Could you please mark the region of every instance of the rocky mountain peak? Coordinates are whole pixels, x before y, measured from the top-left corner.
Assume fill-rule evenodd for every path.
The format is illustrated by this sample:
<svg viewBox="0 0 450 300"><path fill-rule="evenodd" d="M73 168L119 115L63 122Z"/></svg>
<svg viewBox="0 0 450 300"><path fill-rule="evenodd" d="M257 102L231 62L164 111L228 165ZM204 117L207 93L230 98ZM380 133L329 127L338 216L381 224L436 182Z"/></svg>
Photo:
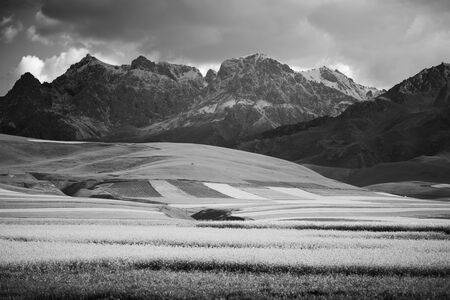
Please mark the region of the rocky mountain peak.
<svg viewBox="0 0 450 300"><path fill-rule="evenodd" d="M91 55L89 53L85 55L85 57L79 62L86 63L92 62L99 61L96 57Z"/></svg>
<svg viewBox="0 0 450 300"><path fill-rule="evenodd" d="M260 74L264 73L267 74L280 75L283 73L295 73L288 65L280 63L276 60L269 57L264 54L257 53L244 57L234 58L225 60L221 65L217 75L218 78L222 80L232 77L237 74L252 73L256 72Z"/></svg>
<svg viewBox="0 0 450 300"><path fill-rule="evenodd" d="M166 76L171 79L177 81L187 79L202 79L203 77L200 72L197 68L185 65L177 64L173 64L166 62L160 62L156 63L149 60L143 56L139 56L139 57L132 61L130 68L133 69L138 69L155 73L157 74Z"/></svg>
<svg viewBox="0 0 450 300"><path fill-rule="evenodd" d="M40 85L40 81L31 73L29 72L25 72L27 73L22 74L18 81L17 81L15 85L19 85L17 84L24 85Z"/></svg>
<svg viewBox="0 0 450 300"><path fill-rule="evenodd" d="M322 78L331 82L338 82L339 80L337 76L339 74L344 75L337 70L334 71L325 66L323 66L319 68L320 74ZM351 80L350 77L349 80Z"/></svg>
<svg viewBox="0 0 450 300"><path fill-rule="evenodd" d="M64 75L68 77L78 76L75 74L87 72L91 73L89 72L93 71L96 75L99 70L108 69L113 69L115 66L110 65L104 62L89 54L85 54L87 55L78 62L70 66L70 67ZM56 80L58 81L58 77Z"/></svg>
<svg viewBox="0 0 450 300"><path fill-rule="evenodd" d="M215 79L216 81L217 73L217 72L211 69L209 69L206 74L205 77L206 82L209 84L211 84Z"/></svg>
<svg viewBox="0 0 450 300"><path fill-rule="evenodd" d="M203 76L197 68L190 66L178 64L173 64L165 62L157 63L157 72L160 74L165 75L172 79L177 81L180 80L202 80Z"/></svg>
<svg viewBox="0 0 450 300"><path fill-rule="evenodd" d="M103 64L103 62L96 58L96 57L89 54L85 54L87 55L83 58L77 63L73 65L76 69L78 69L84 66L88 65L99 64Z"/></svg>
<svg viewBox="0 0 450 300"><path fill-rule="evenodd" d="M250 55L249 55L243 58L246 60L251 60L256 61L254 62L261 61L267 59L272 59L265 54L263 53L255 53Z"/></svg>
<svg viewBox="0 0 450 300"><path fill-rule="evenodd" d="M369 87L359 84L355 83L353 79L347 76L338 70L333 70L325 66L315 69L306 70L300 72L305 78L311 81L324 84L324 85L338 90L345 94L353 97L359 100L368 100L380 95L381 91L373 87Z"/></svg>
<svg viewBox="0 0 450 300"><path fill-rule="evenodd" d="M25 91L35 91L35 90L40 88L41 84L39 80L33 76L30 72L27 72L22 75L21 76L14 85L12 89L7 93L7 97L8 95L10 96L15 93L15 94L24 92Z"/></svg>
<svg viewBox="0 0 450 300"><path fill-rule="evenodd" d="M156 68L156 63L153 62L149 60L145 57L143 56L139 56L131 62L131 69L140 69L149 71L154 72Z"/></svg>
<svg viewBox="0 0 450 300"><path fill-rule="evenodd" d="M433 102L440 92L442 88L450 79L450 64L446 63L440 63L442 64L424 69L417 74L403 81L392 88L384 94L384 96L396 102L412 105L427 105Z"/></svg>

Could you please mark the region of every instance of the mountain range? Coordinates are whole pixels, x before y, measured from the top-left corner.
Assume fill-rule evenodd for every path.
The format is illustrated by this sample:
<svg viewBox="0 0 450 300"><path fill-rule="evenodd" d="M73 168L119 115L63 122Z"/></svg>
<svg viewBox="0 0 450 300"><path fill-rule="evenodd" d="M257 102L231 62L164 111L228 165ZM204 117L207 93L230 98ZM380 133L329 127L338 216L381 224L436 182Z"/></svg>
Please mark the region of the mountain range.
<svg viewBox="0 0 450 300"><path fill-rule="evenodd" d="M360 102L349 106L341 115L334 117L325 116L308 122L302 122L292 125L287 125L265 132L254 138L240 144L240 149L269 155L305 164L322 174L348 183L362 186L391 181L406 181L415 180L445 182L450 181L450 68L450 64L442 64L423 70L414 76L403 81L371 101Z"/></svg>
<svg viewBox="0 0 450 300"><path fill-rule="evenodd" d="M249 56L224 60L217 73L210 69L204 77L195 67L164 62L153 62L141 56L132 61L130 65L113 66L88 55L50 83L41 83L29 73L24 74L7 94L0 98L0 133L56 140L84 140L138 142L151 142L158 141L199 143L230 147L277 157L303 164L324 175L353 185L364 186L386 182L419 180L429 182L450 182L450 65L445 63L423 70L386 91L358 84L340 72L326 67L297 72L287 65L261 54L254 54Z"/></svg>
<svg viewBox="0 0 450 300"><path fill-rule="evenodd" d="M0 101L0 132L30 137L63 140L144 141L160 141L193 142L229 146L279 126L311 120L321 116L337 116L352 104L367 100L379 94L378 90L357 84L341 73L324 67L312 72L296 72L287 65L261 54L255 54L249 56L224 60L217 73L210 69L204 77L195 67L166 63L155 63L141 56L132 61L130 65L112 66L89 55L70 67L65 73L50 83L41 83L29 73L24 74Z"/></svg>

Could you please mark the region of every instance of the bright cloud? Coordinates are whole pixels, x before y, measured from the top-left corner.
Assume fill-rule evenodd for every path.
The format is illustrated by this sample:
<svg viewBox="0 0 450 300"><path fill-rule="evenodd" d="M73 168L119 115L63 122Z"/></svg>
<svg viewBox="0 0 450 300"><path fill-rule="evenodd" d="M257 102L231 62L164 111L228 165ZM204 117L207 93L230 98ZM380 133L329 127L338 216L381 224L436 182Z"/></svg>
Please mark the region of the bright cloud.
<svg viewBox="0 0 450 300"><path fill-rule="evenodd" d="M42 82L47 81L51 81L66 71L66 69L83 58L88 52L88 50L84 48L79 49L73 48L66 52L62 52L59 56L54 56L44 59L35 56L29 55L22 57L22 58L17 68L18 75L28 72L32 74Z"/></svg>
<svg viewBox="0 0 450 300"><path fill-rule="evenodd" d="M48 79L42 74L41 74L45 63L42 60L35 56L28 55L23 57L22 58L17 68L18 73L21 74L28 72L32 73L33 75L42 81Z"/></svg>
<svg viewBox="0 0 450 300"><path fill-rule="evenodd" d="M48 58L42 59L36 56L31 55L23 56L20 61L16 69L16 73L18 77L22 74L28 72L32 74L42 82L46 81L49 82L61 75L73 64L79 62L87 53L93 53L86 48L70 48L69 50ZM106 63L117 64L117 61L112 57L94 51L93 55Z"/></svg>

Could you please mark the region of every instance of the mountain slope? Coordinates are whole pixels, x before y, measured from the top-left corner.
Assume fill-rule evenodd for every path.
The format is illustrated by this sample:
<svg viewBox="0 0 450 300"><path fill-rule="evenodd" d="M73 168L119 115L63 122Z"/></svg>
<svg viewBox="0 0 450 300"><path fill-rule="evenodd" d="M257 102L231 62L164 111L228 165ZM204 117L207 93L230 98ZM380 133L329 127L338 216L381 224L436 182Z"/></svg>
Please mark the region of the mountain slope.
<svg viewBox="0 0 450 300"><path fill-rule="evenodd" d="M322 83L327 86L339 90L345 94L355 98L359 100L368 100L376 97L383 92L373 87L368 87L354 82L353 80L337 70L332 70L324 66L317 69L313 69L300 72L304 77L311 81Z"/></svg>
<svg viewBox="0 0 450 300"><path fill-rule="evenodd" d="M362 102L351 105L345 112L335 118L323 118L304 123L282 127L262 134L256 139L241 144L240 149L266 154L302 163L343 168L354 168L369 167L384 162L393 162L409 160L421 155L434 155L450 150L450 110L448 92L450 68L450 64L442 64L425 70L395 86L384 94L369 102Z"/></svg>
<svg viewBox="0 0 450 300"><path fill-rule="evenodd" d="M204 84L204 80L199 71L192 67L177 65L155 64L141 57L133 61L131 65L117 66L108 65L88 55L78 63L71 66L67 72L50 83L41 84L28 73L22 76L13 88L1 101L0 128L2 132L42 138L65 139L76 140L98 138L109 134L112 130L126 126L135 127L146 125L150 122L184 110L192 104Z"/></svg>
<svg viewBox="0 0 450 300"><path fill-rule="evenodd" d="M357 100L325 85L306 80L300 73L296 73L286 65L260 54L234 59L230 59L223 62L217 74L209 73L207 86L204 91L205 96L188 111L158 123L153 124L144 130L142 135L153 140L201 142L223 145L232 145L236 141L285 124L296 123L296 120L309 120L318 116L339 114L346 107Z"/></svg>
<svg viewBox="0 0 450 300"><path fill-rule="evenodd" d="M50 83L41 84L30 74L24 74L8 94L0 100L0 132L41 138L75 140L86 140L185 141L224 145L234 145L236 141L282 125L295 123L326 115L336 116L349 105L359 100L339 90L305 78L301 73L295 72L286 65L260 54L224 61L217 73L211 70L204 78L195 67L165 63L156 63L140 56L129 65L115 66L104 63L89 55L70 67L67 72Z"/></svg>

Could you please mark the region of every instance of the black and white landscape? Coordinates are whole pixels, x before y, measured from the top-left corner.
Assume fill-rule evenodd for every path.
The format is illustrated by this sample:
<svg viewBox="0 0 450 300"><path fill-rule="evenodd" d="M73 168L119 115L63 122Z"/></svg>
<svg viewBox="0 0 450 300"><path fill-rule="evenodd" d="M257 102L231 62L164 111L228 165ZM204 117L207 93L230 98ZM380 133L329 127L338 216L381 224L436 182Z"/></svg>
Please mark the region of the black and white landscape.
<svg viewBox="0 0 450 300"><path fill-rule="evenodd" d="M4 96L0 97L0 296L7 298L245 299L338 298L413 298L442 299L450 297L450 78L449 25L450 7L446 1L296 1L171 1L6 1L0 11L0 80Z"/></svg>

